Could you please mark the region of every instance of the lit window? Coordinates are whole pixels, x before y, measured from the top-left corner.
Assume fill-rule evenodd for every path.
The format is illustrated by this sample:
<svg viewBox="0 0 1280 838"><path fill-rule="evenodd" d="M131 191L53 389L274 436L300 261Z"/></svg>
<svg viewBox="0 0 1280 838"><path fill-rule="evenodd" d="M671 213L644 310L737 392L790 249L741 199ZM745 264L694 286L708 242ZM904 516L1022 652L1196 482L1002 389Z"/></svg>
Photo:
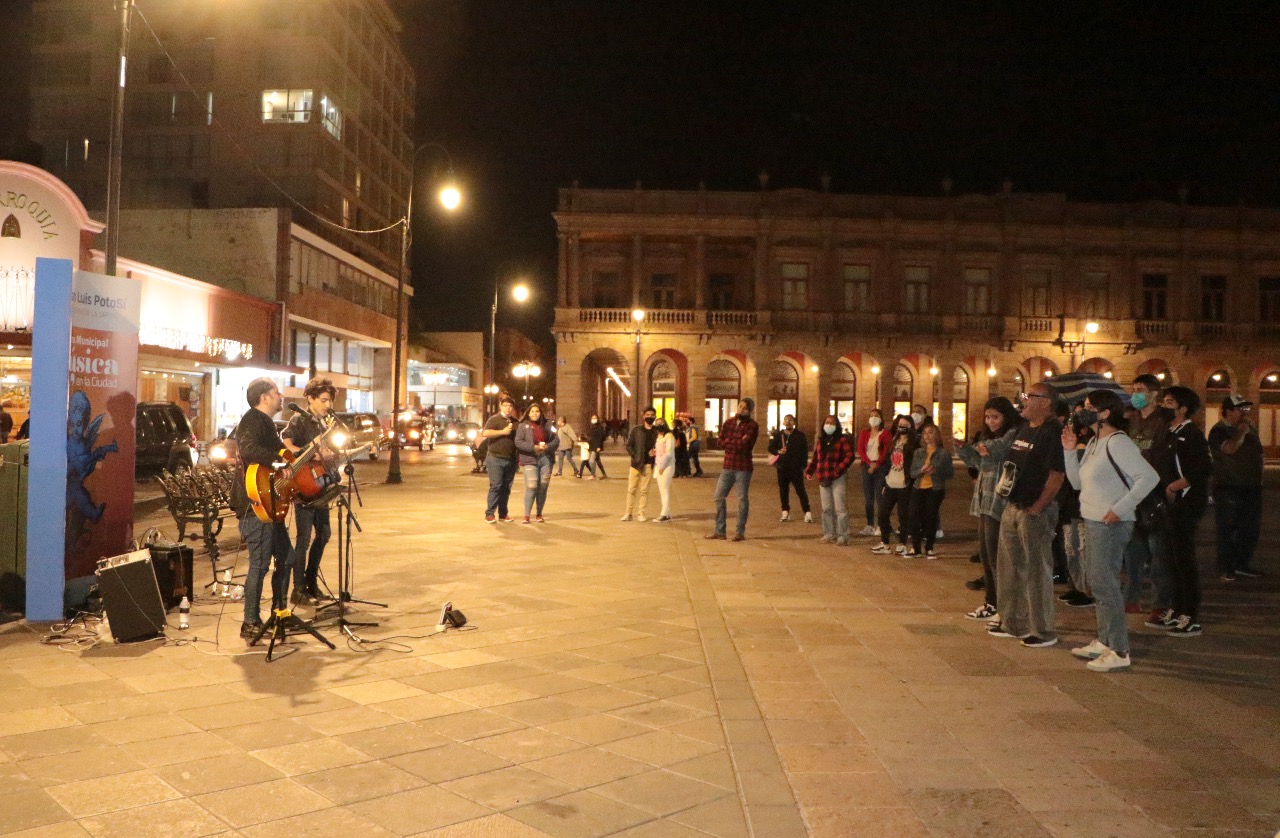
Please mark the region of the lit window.
<svg viewBox="0 0 1280 838"><path fill-rule="evenodd" d="M338 140L342 139L343 126L342 113L329 96L323 95L320 102L322 115L322 121L326 130Z"/></svg>
<svg viewBox="0 0 1280 838"><path fill-rule="evenodd" d="M312 89L267 89L262 93L262 121L270 123L298 123L310 121L313 95Z"/></svg>

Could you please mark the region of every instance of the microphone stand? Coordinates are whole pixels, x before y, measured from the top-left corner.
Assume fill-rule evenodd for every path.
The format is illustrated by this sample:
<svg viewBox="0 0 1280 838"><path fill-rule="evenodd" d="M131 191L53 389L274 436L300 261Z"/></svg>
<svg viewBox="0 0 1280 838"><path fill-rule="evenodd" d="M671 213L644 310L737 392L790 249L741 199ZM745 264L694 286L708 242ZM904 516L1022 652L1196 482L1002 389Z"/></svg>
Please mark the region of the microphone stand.
<svg viewBox="0 0 1280 838"><path fill-rule="evenodd" d="M330 618L336 615L321 615L323 611L332 608L336 609L337 624L338 630L352 640L365 642L350 629L362 627L376 627L380 623L369 621L358 622L346 619L347 603L356 603L378 607L387 608L387 604L352 597L350 589L353 566L352 536L354 531L364 532L354 512L351 500L353 495L358 505L363 506L358 487L354 478L355 468L348 453L343 471L347 481L346 495L337 495L337 504L342 510L338 516L338 535L339 555L337 596L333 601L317 608L312 622Z"/></svg>

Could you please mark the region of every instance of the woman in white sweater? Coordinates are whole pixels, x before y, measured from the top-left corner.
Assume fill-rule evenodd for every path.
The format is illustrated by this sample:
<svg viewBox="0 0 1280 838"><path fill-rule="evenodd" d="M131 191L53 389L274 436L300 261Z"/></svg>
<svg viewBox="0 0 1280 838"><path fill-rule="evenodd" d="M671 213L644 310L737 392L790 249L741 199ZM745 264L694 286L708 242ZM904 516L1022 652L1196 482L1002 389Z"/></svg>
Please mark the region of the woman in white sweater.
<svg viewBox="0 0 1280 838"><path fill-rule="evenodd" d="M654 519L654 523L662 523L671 521L670 508L670 496L672 481L675 475L675 458L676 440L665 418L659 418L654 426L658 434L655 447L654 475L658 486L661 500L661 511L659 516Z"/></svg>
<svg viewBox="0 0 1280 838"><path fill-rule="evenodd" d="M1095 435L1082 452L1076 451L1077 436L1069 423L1062 432L1067 477L1080 494L1081 515L1085 524L1084 555L1086 577L1095 602L1098 637L1088 645L1071 650L1074 655L1088 661L1088 669L1105 673L1130 666L1128 630L1120 578L1126 546L1131 538L1138 504L1158 485L1158 475L1125 432L1124 404L1114 391L1096 390L1089 393L1078 421L1094 428Z"/></svg>

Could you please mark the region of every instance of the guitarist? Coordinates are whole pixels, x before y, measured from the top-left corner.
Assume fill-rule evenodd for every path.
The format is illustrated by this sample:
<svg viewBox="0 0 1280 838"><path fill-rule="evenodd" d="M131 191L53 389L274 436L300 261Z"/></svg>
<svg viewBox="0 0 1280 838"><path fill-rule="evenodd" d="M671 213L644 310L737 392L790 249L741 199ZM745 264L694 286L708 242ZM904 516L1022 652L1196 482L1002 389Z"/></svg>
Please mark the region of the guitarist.
<svg viewBox="0 0 1280 838"><path fill-rule="evenodd" d="M317 586L318 571L325 548L331 536L330 513L328 508L311 508L304 504L299 504L294 507L297 534L292 554L293 580L292 604L316 604L321 594ZM304 390L308 405L308 413L294 415L282 433L285 448L296 454L303 449L325 430L324 419L331 413L337 390L330 379L317 377L307 383Z"/></svg>
<svg viewBox="0 0 1280 838"><path fill-rule="evenodd" d="M245 486L245 470L249 465L256 464L269 467L279 460L283 444L272 420L282 407L283 398L275 382L268 378L257 378L247 387L246 396L250 408L242 417L234 433L239 452L237 478L233 485L232 506L237 517L241 537L248 550L249 564L245 585L245 608L241 636L252 640L262 628L260 605L263 583L274 558L277 567L272 575L272 609L286 608L292 547L285 523L263 523L253 511Z"/></svg>

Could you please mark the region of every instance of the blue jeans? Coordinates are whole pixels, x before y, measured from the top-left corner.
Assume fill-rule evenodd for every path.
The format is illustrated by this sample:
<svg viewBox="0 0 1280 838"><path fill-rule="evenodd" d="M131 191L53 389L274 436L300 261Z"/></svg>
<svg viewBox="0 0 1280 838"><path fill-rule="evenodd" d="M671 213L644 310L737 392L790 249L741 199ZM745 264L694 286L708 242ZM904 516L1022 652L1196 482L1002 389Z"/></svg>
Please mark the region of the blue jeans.
<svg viewBox="0 0 1280 838"><path fill-rule="evenodd" d="M846 471L828 485L820 485L823 531L824 537L847 540L849 535L847 496L847 485L848 475Z"/></svg>
<svg viewBox="0 0 1280 838"><path fill-rule="evenodd" d="M1095 600L1095 613L1099 640L1118 654L1126 655L1130 651L1124 598L1119 578L1125 561L1126 546L1131 542L1134 522L1123 521L1110 525L1087 519L1083 523L1083 554L1088 590Z"/></svg>
<svg viewBox="0 0 1280 838"><path fill-rule="evenodd" d="M246 546L249 562L245 585L243 623L254 624L261 621L260 603L264 581L274 558L276 567L271 577L272 599L272 609L287 608L292 554L288 529L284 523L263 523L250 509L239 520L238 525L241 537Z"/></svg>
<svg viewBox="0 0 1280 838"><path fill-rule="evenodd" d="M1148 532L1139 525L1135 527L1134 532L1125 554L1126 581L1124 591L1126 604L1139 604L1149 563L1152 589L1152 608L1162 610L1172 607L1173 586L1163 530Z"/></svg>
<svg viewBox="0 0 1280 838"><path fill-rule="evenodd" d="M575 465L576 446L569 446L557 449L557 465L556 476L562 476L564 463L568 461L571 469L575 475L579 474L579 470Z"/></svg>
<svg viewBox="0 0 1280 838"><path fill-rule="evenodd" d="M331 536L330 509L312 509L296 505L295 512L297 535L292 553L293 585L295 590L304 590L315 586L324 550Z"/></svg>
<svg viewBox="0 0 1280 838"><path fill-rule="evenodd" d="M552 474L552 463L550 457L544 456L538 458L537 464L527 464L521 467L525 480L524 513L528 518L536 503L536 515L542 515Z"/></svg>
<svg viewBox="0 0 1280 838"><path fill-rule="evenodd" d="M487 500L486 515L496 514L500 519L509 517L508 504L512 485L517 469L517 461L513 459L502 458L489 454L484 461L490 480L490 486Z"/></svg>
<svg viewBox="0 0 1280 838"><path fill-rule="evenodd" d="M1216 527L1216 545L1217 571L1221 574L1231 573L1238 569L1249 570L1259 538L1262 509L1262 487L1222 485L1215 488L1213 497Z"/></svg>
<svg viewBox="0 0 1280 838"><path fill-rule="evenodd" d="M741 470L723 470L719 476L714 496L716 512L715 523L715 533L722 536L726 534L727 520L727 497L736 484L738 491L738 515L736 533L744 536L749 512L749 488L753 472Z"/></svg>
<svg viewBox="0 0 1280 838"><path fill-rule="evenodd" d="M873 470L868 470L864 464L862 468L862 487L864 503L864 513L867 527L873 527L877 526L876 505L876 500L879 496L884 483L884 477Z"/></svg>

